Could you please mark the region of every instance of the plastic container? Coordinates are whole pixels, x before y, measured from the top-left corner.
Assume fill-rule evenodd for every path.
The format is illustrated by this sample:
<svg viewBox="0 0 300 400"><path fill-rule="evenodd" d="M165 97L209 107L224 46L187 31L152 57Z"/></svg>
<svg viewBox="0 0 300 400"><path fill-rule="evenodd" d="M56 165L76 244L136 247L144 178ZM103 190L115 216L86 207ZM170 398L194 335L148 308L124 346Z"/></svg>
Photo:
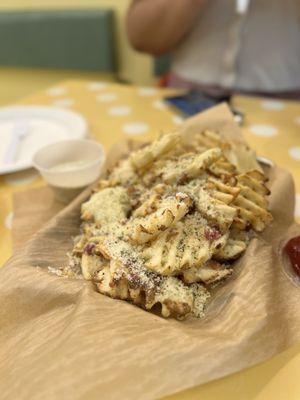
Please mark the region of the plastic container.
<svg viewBox="0 0 300 400"><path fill-rule="evenodd" d="M280 262L281 260L281 265L285 274L290 281L295 285L299 287L300 287L300 276L298 275L293 267L289 257L285 249L286 246L290 239L297 238L295 237L300 236L296 234L292 234L289 238L288 240L280 242L278 249L278 254Z"/></svg>
<svg viewBox="0 0 300 400"><path fill-rule="evenodd" d="M69 202L86 187L98 179L101 173L105 159L105 155L104 150L101 144L97 142L89 140L64 140L46 146L36 152L33 158L33 165L40 173L45 180L54 190L57 199L64 202Z"/></svg>

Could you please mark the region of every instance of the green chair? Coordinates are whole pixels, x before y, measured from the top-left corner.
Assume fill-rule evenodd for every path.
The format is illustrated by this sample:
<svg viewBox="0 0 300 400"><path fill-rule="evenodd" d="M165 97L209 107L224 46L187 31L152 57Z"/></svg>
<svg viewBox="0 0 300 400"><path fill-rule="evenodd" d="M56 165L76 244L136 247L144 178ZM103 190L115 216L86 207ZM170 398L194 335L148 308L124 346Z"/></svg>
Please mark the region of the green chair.
<svg viewBox="0 0 300 400"><path fill-rule="evenodd" d="M170 67L171 63L171 55L169 54L167 54L162 56L154 58L154 75L157 76L161 76L169 72Z"/></svg>
<svg viewBox="0 0 300 400"><path fill-rule="evenodd" d="M37 11L11 12L0 12L0 67L19 67L76 70L92 71L115 72L116 68L113 13L112 9L87 9L89 10Z"/></svg>

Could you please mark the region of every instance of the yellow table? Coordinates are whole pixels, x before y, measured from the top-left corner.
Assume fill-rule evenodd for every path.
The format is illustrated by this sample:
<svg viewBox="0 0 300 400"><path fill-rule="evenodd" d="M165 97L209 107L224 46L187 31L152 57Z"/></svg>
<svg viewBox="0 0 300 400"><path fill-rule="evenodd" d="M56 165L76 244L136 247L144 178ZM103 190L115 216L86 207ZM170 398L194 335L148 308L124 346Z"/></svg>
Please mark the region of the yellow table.
<svg viewBox="0 0 300 400"><path fill-rule="evenodd" d="M49 105L69 108L82 114L87 120L93 137L102 142L106 149L119 140L129 137L144 140L153 138L160 131L174 130L182 122L181 118L168 109L161 100L163 96L173 91L166 89L142 88L102 82L71 81L62 83L46 91L35 94L21 102L21 104ZM243 132L249 144L261 155L272 159L292 172L296 185L296 218L300 220L300 103L244 97L235 97L234 102L235 106L246 114ZM192 399L211 400L219 399L242 400L300 400L300 382L299 378L300 362L300 344L265 363L223 379L168 397L169 400L188 400ZM32 170L0 177L0 266L11 254L12 194L17 191L44 185L43 180Z"/></svg>

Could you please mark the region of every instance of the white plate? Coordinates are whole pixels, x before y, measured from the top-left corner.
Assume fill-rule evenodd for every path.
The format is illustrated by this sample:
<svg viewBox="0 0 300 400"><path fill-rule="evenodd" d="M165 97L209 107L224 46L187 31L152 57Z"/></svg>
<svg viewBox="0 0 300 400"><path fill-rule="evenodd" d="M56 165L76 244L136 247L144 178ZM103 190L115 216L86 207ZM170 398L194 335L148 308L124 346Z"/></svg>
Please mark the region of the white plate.
<svg viewBox="0 0 300 400"><path fill-rule="evenodd" d="M81 139L87 135L87 124L84 118L78 114L67 110L61 110L53 107L39 106L15 106L11 107L0 108L0 174L10 173L26 169L32 167L32 158L36 151L48 144L67 139ZM14 125L18 120L28 121L29 125L29 132L24 138L21 143L16 154L16 158L14 162L6 165L3 160L11 139Z"/></svg>

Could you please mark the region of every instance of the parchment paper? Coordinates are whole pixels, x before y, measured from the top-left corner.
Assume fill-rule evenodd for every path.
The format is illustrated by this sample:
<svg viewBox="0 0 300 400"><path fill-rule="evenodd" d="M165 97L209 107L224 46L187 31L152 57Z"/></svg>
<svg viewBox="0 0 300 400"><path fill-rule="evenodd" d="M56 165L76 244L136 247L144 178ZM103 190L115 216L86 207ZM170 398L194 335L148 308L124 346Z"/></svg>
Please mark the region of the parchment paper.
<svg viewBox="0 0 300 400"><path fill-rule="evenodd" d="M252 241L246 253L239 261L237 267L242 272L226 285L221 307L216 307L205 320L188 319L182 322L170 319L166 320L122 301L114 300L97 293L92 283L58 277L47 272L47 267L62 265L66 260L66 253L72 246L72 236L78 233L80 204L89 194L89 190L83 193L72 203L53 218L24 245L19 239L16 254L0 271L0 399L22 400L53 399L75 400L114 399L155 399L230 374L266 360L300 340L300 288L294 285L286 276L281 265L280 248L287 239L300 233L300 227L293 222L294 188L291 174L277 167L268 170L271 191L270 206L275 221L259 238ZM241 135L226 106L218 106L189 120L183 127L184 133L200 130L205 127L216 128L228 135ZM20 202L17 203L15 227L18 231L18 237L22 239L22 231L29 233L28 224L36 228L42 214L31 209L29 219L20 210ZM120 145L109 161L113 161L120 156L119 149L125 154L128 146ZM39 196L31 193L26 198L27 203L35 207L35 199Z"/></svg>

